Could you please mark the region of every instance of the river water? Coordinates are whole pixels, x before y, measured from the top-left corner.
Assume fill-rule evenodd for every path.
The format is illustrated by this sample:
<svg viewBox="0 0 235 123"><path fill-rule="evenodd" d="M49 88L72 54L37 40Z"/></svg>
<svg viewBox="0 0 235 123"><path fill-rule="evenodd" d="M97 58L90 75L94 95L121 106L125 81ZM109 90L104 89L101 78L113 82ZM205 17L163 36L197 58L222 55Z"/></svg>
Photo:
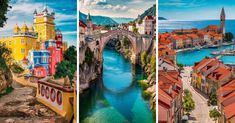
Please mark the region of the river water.
<svg viewBox="0 0 235 123"><path fill-rule="evenodd" d="M103 55L104 55L103 72L103 77L95 81L91 88L82 95L80 95L79 107L80 109L79 114L80 118L80 122L85 122L85 123L89 122L102 123L150 123L154 122L153 115L149 107L148 101L143 99L141 94L142 92L141 87L137 83L137 81L144 78L143 72L141 68L132 66L130 62L127 60L120 54L113 50L105 49Z"/></svg>

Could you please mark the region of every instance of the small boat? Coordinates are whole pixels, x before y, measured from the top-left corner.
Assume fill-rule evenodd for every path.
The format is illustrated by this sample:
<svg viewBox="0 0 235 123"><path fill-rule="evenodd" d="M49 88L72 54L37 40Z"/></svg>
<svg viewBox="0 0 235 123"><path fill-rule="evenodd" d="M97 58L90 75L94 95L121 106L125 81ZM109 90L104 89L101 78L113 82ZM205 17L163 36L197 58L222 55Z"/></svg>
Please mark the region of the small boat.
<svg viewBox="0 0 235 123"><path fill-rule="evenodd" d="M198 47L195 48L196 51L200 51L200 48Z"/></svg>
<svg viewBox="0 0 235 123"><path fill-rule="evenodd" d="M209 46L209 48L218 48L220 46L218 45L213 45Z"/></svg>

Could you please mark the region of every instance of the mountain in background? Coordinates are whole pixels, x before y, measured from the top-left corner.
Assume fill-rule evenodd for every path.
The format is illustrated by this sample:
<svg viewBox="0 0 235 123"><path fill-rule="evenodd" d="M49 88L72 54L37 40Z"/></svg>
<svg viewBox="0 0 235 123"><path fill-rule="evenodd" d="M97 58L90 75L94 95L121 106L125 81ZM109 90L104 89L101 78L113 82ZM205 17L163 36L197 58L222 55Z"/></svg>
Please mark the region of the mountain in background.
<svg viewBox="0 0 235 123"><path fill-rule="evenodd" d="M162 17L158 17L158 20L168 20L166 18Z"/></svg>
<svg viewBox="0 0 235 123"><path fill-rule="evenodd" d="M100 25L114 25L119 24L111 18L110 17L102 16L91 16L91 17L93 24ZM87 15L79 11L79 19L83 21L84 22L86 22Z"/></svg>
<svg viewBox="0 0 235 123"><path fill-rule="evenodd" d="M127 18L117 17L113 17L115 18L111 18L119 24L128 23L129 23L129 22L134 20L134 18Z"/></svg>
<svg viewBox="0 0 235 123"><path fill-rule="evenodd" d="M145 16L151 15L152 16L156 16L156 4L154 4L151 8L147 9L143 14L139 15L141 20L143 20Z"/></svg>

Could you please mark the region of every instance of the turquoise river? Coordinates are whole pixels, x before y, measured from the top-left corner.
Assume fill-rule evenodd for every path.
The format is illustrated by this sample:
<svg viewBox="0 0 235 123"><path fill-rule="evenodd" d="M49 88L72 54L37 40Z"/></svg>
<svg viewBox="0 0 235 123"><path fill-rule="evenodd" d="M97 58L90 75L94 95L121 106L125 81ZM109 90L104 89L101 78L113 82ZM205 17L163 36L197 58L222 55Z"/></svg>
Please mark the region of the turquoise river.
<svg viewBox="0 0 235 123"><path fill-rule="evenodd" d="M144 75L141 68L132 66L130 62L124 58L121 54L118 53L113 50L105 49L103 55L104 55L103 72L103 76L95 81L91 88L82 95L80 95L80 99L79 103L80 107L79 115L80 122L85 123L153 123L154 121L153 114L149 107L148 101L143 99L142 94L141 96L142 91L141 87L137 83L137 81L144 78Z"/></svg>

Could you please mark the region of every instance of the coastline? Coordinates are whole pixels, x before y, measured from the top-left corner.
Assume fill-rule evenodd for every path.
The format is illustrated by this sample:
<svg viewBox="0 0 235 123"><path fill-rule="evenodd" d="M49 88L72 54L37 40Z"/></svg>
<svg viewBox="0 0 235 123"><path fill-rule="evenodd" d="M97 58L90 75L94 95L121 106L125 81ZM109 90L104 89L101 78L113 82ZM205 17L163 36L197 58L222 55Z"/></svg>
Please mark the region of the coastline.
<svg viewBox="0 0 235 123"><path fill-rule="evenodd" d="M197 48L195 47L191 48L187 48L175 50L176 53L185 51L194 50ZM222 46L234 45L235 43L235 41L231 41L233 42L226 42L222 43ZM209 46L202 46L201 50L202 49L207 48Z"/></svg>

